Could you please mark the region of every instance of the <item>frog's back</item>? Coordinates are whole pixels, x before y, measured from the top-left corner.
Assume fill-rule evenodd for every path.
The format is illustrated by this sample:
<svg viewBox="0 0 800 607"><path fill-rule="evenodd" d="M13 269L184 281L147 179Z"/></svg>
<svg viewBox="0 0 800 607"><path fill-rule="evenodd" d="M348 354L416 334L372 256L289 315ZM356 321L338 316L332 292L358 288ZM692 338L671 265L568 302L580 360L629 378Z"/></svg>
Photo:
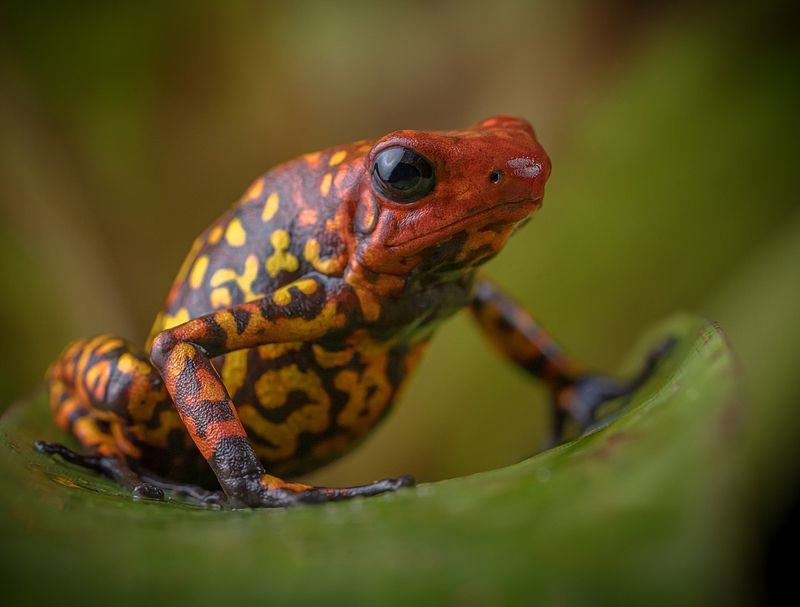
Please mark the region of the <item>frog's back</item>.
<svg viewBox="0 0 800 607"><path fill-rule="evenodd" d="M173 283L164 307L155 320L148 343L160 332L206 314L260 298L311 272L340 277L347 263L346 234L350 224L348 207L336 194L347 185L347 170L336 171L337 160L343 157L344 150L333 148L329 151L306 155L272 169L254 182L238 202L215 221L195 240Z"/></svg>

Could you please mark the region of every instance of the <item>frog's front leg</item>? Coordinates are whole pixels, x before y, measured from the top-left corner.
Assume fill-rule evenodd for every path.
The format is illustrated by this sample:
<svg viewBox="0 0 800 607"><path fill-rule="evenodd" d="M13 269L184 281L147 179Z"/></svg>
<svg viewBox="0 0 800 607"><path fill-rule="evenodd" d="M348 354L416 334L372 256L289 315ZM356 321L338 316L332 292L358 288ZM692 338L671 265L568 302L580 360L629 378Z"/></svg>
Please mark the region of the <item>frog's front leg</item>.
<svg viewBox="0 0 800 607"><path fill-rule="evenodd" d="M606 402L632 394L651 377L658 364L673 348L675 340L670 338L661 344L648 355L640 370L633 378L625 380L589 373L559 347L556 343L536 322L529 313L485 278L479 278L474 288L471 308L478 322L496 346L527 372L542 379L549 387L553 395L553 425L549 445L558 444L562 438L566 418L572 418L582 434L595 422L597 411Z"/></svg>
<svg viewBox="0 0 800 607"><path fill-rule="evenodd" d="M247 437L234 405L210 359L234 351L271 343L316 340L332 332L345 330L356 321L359 309L354 294L349 288L315 276L298 280L257 301L242 304L201 317L159 334L153 342L151 360L160 373L190 436L213 470L232 506L279 507L300 503L312 503L379 494L414 484L411 477L384 480L362 486L346 488L326 488L286 482L266 473Z"/></svg>

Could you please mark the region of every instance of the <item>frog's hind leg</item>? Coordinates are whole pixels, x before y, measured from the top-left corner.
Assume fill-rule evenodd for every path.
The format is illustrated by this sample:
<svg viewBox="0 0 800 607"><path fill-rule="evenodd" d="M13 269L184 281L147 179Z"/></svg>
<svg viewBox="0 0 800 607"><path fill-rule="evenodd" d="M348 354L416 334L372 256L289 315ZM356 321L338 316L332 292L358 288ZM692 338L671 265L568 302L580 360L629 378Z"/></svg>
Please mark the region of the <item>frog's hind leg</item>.
<svg viewBox="0 0 800 607"><path fill-rule="evenodd" d="M84 456L60 444L38 441L34 445L40 452L59 456L66 461L105 474L131 490L135 496L163 500L163 491L155 484L146 482L129 466L128 457L136 457L139 448L125 437L123 427L132 420L130 408L150 401L154 402L165 395L160 379L142 354L137 353L131 345L116 337L104 335L91 339L77 341L70 345L48 371L51 411L58 426L73 435L90 453Z"/></svg>

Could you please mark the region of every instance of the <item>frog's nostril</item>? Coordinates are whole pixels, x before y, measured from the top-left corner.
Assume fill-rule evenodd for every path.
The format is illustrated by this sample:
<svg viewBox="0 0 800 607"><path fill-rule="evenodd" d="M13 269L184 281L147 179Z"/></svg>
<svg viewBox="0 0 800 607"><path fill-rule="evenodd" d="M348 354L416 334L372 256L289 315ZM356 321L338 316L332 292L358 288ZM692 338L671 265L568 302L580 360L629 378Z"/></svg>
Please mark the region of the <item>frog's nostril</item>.
<svg viewBox="0 0 800 607"><path fill-rule="evenodd" d="M489 175L489 179L491 183L496 184L500 182L502 180L503 174L501 170L492 170Z"/></svg>

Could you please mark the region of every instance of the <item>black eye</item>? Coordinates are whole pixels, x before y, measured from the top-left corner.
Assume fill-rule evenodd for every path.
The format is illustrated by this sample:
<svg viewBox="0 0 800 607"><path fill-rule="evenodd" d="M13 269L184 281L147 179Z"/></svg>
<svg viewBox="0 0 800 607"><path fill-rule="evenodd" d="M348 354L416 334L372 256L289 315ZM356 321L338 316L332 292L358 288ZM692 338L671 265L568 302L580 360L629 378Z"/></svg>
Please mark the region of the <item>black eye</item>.
<svg viewBox="0 0 800 607"><path fill-rule="evenodd" d="M373 162L372 173L372 180L379 193L390 200L399 203L411 203L421 198L432 190L435 182L433 167L429 160L414 150L403 147L398 146L387 148L378 153Z"/></svg>

